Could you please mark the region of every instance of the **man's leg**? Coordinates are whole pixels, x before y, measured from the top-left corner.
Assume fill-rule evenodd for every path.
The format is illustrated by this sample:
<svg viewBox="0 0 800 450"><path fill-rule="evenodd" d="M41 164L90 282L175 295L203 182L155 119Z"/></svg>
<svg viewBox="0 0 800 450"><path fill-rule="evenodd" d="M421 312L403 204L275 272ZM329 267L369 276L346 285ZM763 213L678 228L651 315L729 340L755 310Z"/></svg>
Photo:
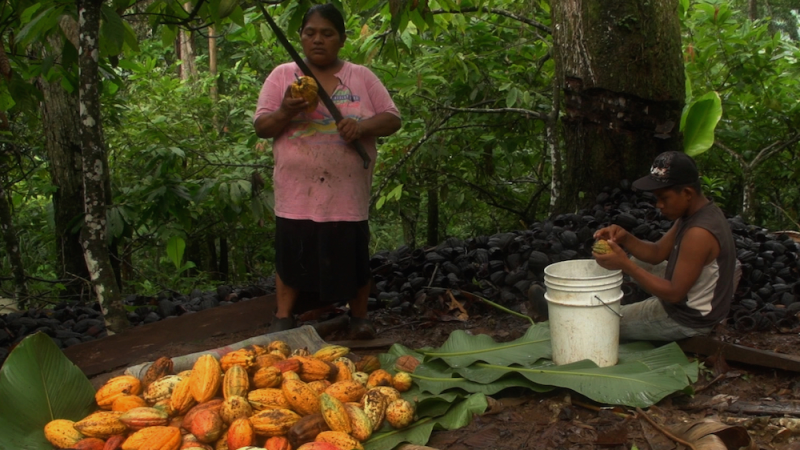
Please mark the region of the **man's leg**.
<svg viewBox="0 0 800 450"><path fill-rule="evenodd" d="M668 316L659 299L654 296L640 302L622 306L620 310L622 317L620 321L620 341L646 340L659 341L673 341L695 336L709 334L713 327L703 328L695 328L687 327L676 322Z"/></svg>
<svg viewBox="0 0 800 450"><path fill-rule="evenodd" d="M358 289L355 298L349 302L350 309L350 313L352 317L364 319L368 318L368 301L371 283L368 283Z"/></svg>

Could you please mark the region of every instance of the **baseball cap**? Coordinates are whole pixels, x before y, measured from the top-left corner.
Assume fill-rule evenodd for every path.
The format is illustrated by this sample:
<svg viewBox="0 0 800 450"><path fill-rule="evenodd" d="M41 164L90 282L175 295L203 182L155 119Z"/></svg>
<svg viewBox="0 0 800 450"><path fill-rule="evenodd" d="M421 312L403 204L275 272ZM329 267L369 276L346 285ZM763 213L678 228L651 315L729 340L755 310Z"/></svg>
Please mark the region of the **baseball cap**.
<svg viewBox="0 0 800 450"><path fill-rule="evenodd" d="M651 167L649 174L633 182L633 187L639 190L646 191L651 191L678 185L690 184L695 183L699 180L699 175L696 164L692 158L684 153L676 151L669 151L660 154L656 157Z"/></svg>

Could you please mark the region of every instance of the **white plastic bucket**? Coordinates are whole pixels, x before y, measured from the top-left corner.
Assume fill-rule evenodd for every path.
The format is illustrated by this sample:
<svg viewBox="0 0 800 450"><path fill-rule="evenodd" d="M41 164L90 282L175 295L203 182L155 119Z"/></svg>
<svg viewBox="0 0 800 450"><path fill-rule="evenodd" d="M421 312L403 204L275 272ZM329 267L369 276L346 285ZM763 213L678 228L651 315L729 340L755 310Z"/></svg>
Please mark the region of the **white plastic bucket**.
<svg viewBox="0 0 800 450"><path fill-rule="evenodd" d="M552 264L546 267L544 280L546 289L545 298L548 303L553 361L557 366L587 359L593 360L600 367L614 366L618 360L620 306L623 295L621 290L622 272L604 269L593 260L571 260Z"/></svg>

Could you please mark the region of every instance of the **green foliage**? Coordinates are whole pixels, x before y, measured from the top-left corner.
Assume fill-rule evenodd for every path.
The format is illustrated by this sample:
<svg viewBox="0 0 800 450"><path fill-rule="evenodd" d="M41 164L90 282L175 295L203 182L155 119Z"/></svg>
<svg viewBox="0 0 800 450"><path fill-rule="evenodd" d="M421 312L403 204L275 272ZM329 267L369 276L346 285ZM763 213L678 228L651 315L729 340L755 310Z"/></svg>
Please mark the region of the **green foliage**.
<svg viewBox="0 0 800 450"><path fill-rule="evenodd" d="M684 152L693 157L706 151L713 145L715 128L722 114L721 101L719 95L715 92L710 92L697 99L692 101L685 110L681 118L681 130L684 135Z"/></svg>
<svg viewBox="0 0 800 450"><path fill-rule="evenodd" d="M72 363L44 332L39 332L25 338L10 354L0 370L0 402L3 406L0 410L0 447L11 449L40 449L53 447L44 437L44 425L55 419L65 419L77 421L89 415L96 407L94 400L95 391L83 372Z"/></svg>

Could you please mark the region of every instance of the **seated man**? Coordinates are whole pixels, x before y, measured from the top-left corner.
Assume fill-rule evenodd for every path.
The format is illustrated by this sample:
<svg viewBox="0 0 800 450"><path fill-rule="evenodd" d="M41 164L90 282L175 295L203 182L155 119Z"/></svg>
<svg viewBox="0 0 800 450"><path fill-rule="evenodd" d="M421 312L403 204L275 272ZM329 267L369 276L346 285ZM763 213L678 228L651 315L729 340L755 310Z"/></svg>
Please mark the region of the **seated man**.
<svg viewBox="0 0 800 450"><path fill-rule="evenodd" d="M666 152L657 156L648 175L633 182L633 188L654 193L657 199L656 206L667 219L675 221L671 229L656 242L642 241L615 224L595 232L595 239L606 239L613 251L603 255L594 253L597 263L606 269L621 270L653 296L641 302L623 306L621 310L620 340L646 340L671 341L710 333L715 325L725 319L729 311L735 288L736 250L730 227L722 211L703 195L696 165L690 157L680 152ZM663 278L650 272L627 255L626 250L635 259L655 265L667 260L666 270Z"/></svg>

